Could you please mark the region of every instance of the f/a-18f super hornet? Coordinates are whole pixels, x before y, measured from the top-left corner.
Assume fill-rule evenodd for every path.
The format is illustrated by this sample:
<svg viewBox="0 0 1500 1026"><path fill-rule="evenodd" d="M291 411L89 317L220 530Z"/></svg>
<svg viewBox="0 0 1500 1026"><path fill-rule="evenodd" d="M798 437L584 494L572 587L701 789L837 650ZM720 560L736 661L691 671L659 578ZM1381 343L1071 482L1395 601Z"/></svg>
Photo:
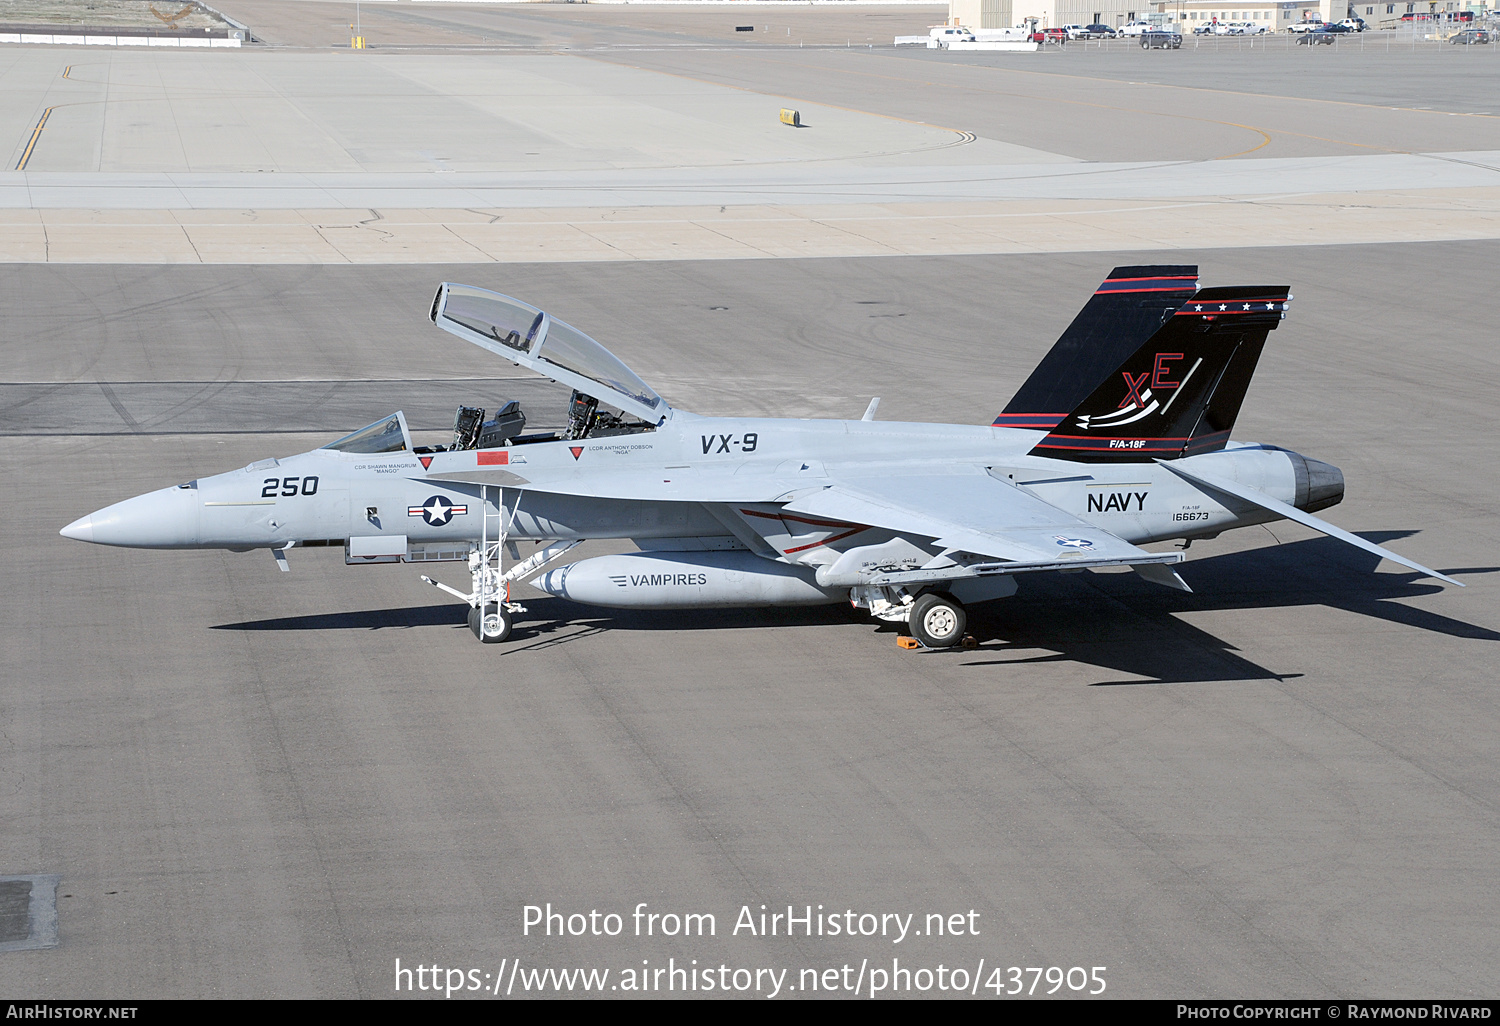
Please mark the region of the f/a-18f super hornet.
<svg viewBox="0 0 1500 1026"><path fill-rule="evenodd" d="M472 575L469 592L424 578L470 605L469 626L484 642L504 641L521 606L511 600L509 583L526 580L545 593L590 605L650 609L850 603L883 620L901 623L927 648L951 647L965 636L965 605L1012 595L1022 574L1124 565L1156 584L1190 591L1176 569L1183 551L1146 552L1145 543L1213 537L1226 530L1286 518L1439 580L1460 583L1311 515L1342 500L1345 482L1337 467L1273 445L1230 441L1230 434L1269 332L1278 326L1291 299L1286 286L1198 287L1196 266L1117 267L991 425L879 422L874 401L861 420L711 418L673 408L597 341L534 306L481 288L444 282L437 290L429 317L451 334L573 389L565 431L527 434L520 404L505 401L489 419L479 407L459 407L451 445L417 447L400 411L318 449L139 495L81 518L60 531L75 540L143 548L269 549L284 571L292 546L343 546L347 563L463 561ZM640 552L594 557L545 571L545 566L585 539L631 539ZM520 558L520 541L538 543L530 558Z"/></svg>

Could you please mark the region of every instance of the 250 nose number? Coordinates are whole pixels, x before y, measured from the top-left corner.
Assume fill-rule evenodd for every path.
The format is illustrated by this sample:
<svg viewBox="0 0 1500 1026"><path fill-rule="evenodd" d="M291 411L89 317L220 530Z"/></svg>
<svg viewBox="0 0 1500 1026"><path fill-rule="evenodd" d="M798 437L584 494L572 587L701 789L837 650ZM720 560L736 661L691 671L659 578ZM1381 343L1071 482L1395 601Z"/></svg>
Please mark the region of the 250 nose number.
<svg viewBox="0 0 1500 1026"><path fill-rule="evenodd" d="M315 476L295 477L264 479L261 495L262 498L287 497L299 495L312 496L317 493L319 478Z"/></svg>

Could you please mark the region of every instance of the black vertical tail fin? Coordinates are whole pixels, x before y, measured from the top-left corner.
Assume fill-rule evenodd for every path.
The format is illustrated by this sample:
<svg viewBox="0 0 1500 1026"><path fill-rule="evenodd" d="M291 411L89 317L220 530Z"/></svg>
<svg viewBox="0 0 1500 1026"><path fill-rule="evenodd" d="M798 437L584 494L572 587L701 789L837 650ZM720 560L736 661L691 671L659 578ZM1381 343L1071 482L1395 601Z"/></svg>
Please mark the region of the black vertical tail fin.
<svg viewBox="0 0 1500 1026"><path fill-rule="evenodd" d="M1197 289L1197 265L1142 265L1115 268L995 420L994 426L1051 430L1103 380L1146 341Z"/></svg>
<svg viewBox="0 0 1500 1026"><path fill-rule="evenodd" d="M1238 286L1201 290L1179 308L1164 325L1130 355L1033 448L1030 454L1086 462L1149 462L1155 459L1172 459L1224 448L1269 332L1278 326L1290 297L1286 286Z"/></svg>

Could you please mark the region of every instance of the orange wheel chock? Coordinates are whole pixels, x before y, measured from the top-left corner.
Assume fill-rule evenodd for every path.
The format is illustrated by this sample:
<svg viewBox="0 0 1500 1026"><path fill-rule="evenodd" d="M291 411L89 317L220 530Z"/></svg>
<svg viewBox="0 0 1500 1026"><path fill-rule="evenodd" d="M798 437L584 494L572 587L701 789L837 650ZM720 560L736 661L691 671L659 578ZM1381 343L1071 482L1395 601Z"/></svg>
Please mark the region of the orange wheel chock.
<svg viewBox="0 0 1500 1026"><path fill-rule="evenodd" d="M909 650L919 649L920 644L916 638L908 636L901 636L897 638L898 647Z"/></svg>

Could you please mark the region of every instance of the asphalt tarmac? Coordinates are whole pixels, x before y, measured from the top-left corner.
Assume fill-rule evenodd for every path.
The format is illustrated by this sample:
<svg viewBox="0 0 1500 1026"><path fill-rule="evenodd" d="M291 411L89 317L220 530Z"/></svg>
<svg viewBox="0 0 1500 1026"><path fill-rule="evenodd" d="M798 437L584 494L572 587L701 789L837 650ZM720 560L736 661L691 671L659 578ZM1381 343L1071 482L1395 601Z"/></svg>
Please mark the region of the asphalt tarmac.
<svg viewBox="0 0 1500 1026"><path fill-rule="evenodd" d="M1493 47L1203 47L1165 53L1121 46L997 56L815 46L920 30L941 8L668 8L633 5L365 4L369 52L342 51L351 4L222 0L270 45L202 54L0 46L0 133L13 148L0 190L0 384L6 585L0 599L0 995L45 998L416 996L519 997L567 990L555 972L608 971L571 993L680 993L683 985L782 998L899 987L988 996L1057 967L1057 994L1132 997L1493 998L1500 959L1497 554L1494 302L1497 227ZM425 317L437 282L460 280L525 298L601 339L676 407L698 413L855 418L879 395L881 420L989 423L1113 265L1196 261L1206 284L1289 283L1297 300L1270 341L1235 432L1341 466L1348 496L1323 517L1468 583L1451 589L1285 523L1229 533L1189 549L1186 595L1119 573L1032 576L1014 598L970 610L975 650L904 652L891 628L844 609L630 613L585 609L518 588L528 608L506 646L479 646L457 605L417 576L466 583L458 564L345 567L336 549L293 549L285 575L266 553L107 550L58 537L64 523L132 494L315 447L401 407L427 442L450 430L454 406L522 399L534 427L556 426L565 394L434 328ZM787 937L787 906L823 928ZM687 915L713 915L712 932L682 936ZM776 120L789 101L809 116L803 131Z"/></svg>
<svg viewBox="0 0 1500 1026"><path fill-rule="evenodd" d="M974 651L903 652L892 630L845 610L619 613L534 598L508 645L480 646L463 626L464 610L417 580L423 566L344 567L335 551L293 551L287 575L265 553L139 552L81 545L55 533L68 520L136 492L318 445L389 410L404 378L437 419L472 377L480 401L505 384L494 360L433 329L423 316L436 280L468 280L525 296L601 338L677 406L698 412L854 417L878 394L881 418L986 423L1109 269L1136 254L416 267L173 267L11 265L0 281L7 318L3 546L8 562L0 634L7 672L0 718L0 870L58 875L58 948L0 952L0 992L31 997L392 996L399 965L475 970L458 981L523 996L531 970L610 969L606 990L640 968L783 969L781 997L856 980L858 969L964 967L970 983L1013 986L1007 967L1102 967L1111 997L1494 996L1499 727L1493 439L1500 427L1490 305L1494 242L1196 251L1206 284L1291 281L1297 301L1270 343L1236 430L1342 466L1349 493L1326 517L1469 583L1448 589L1292 526L1250 529L1192 546L1186 596L1116 573L1027 579L1017 597L973 610ZM735 921L791 906L825 914L915 914L907 936L754 936ZM524 933L526 905L622 916L618 937ZM646 913L714 914L714 936L634 936L637 905ZM1416 267L1443 287L1390 295L1392 274ZM73 434L58 395L77 404Z"/></svg>

